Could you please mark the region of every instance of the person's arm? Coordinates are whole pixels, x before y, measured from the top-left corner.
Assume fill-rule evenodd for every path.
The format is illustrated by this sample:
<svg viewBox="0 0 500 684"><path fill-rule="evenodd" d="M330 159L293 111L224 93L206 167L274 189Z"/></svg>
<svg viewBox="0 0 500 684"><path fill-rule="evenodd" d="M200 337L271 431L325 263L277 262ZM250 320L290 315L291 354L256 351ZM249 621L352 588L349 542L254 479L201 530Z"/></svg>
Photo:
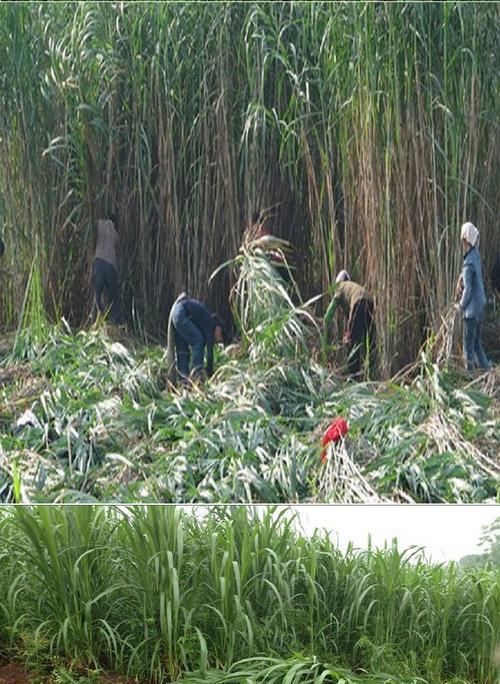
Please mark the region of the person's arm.
<svg viewBox="0 0 500 684"><path fill-rule="evenodd" d="M465 310L469 303L471 299L472 295L473 284L474 278L474 270L472 264L465 262L463 269L463 292L460 301L459 305L462 310Z"/></svg>

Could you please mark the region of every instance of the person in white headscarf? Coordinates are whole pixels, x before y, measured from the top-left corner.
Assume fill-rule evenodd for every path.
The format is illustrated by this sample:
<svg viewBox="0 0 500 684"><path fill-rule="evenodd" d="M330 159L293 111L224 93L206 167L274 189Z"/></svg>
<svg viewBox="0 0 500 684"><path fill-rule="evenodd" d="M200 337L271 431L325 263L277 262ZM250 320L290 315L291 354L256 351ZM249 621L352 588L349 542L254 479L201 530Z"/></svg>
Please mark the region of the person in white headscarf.
<svg viewBox="0 0 500 684"><path fill-rule="evenodd" d="M481 261L478 248L479 231L472 222L467 222L462 225L461 232L461 238L464 255L461 279L461 292L460 301L456 306L463 312L464 322L463 344L467 370L473 370L477 367L483 370L489 370L491 365L484 351L481 341L481 334L486 302Z"/></svg>

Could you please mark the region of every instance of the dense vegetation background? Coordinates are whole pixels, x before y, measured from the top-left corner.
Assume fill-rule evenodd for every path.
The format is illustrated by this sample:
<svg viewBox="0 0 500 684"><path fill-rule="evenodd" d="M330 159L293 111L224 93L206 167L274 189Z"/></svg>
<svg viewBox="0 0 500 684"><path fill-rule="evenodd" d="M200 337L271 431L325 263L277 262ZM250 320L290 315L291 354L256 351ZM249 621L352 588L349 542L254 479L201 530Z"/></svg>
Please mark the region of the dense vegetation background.
<svg viewBox="0 0 500 684"><path fill-rule="evenodd" d="M215 508L190 514L178 507L0 507L0 654L18 655L43 671L51 671L62 661L76 670L103 668L139 676L141 681L228 684L247 682L274 684L459 684L495 684L496 678L493 655L500 636L500 587L498 567L464 569L455 564L430 564L418 549L399 550L396 543L385 549L338 549L332 538L319 532L308 538L299 532L286 509ZM232 668L233 676L225 678L220 671Z"/></svg>
<svg viewBox="0 0 500 684"><path fill-rule="evenodd" d="M88 285L96 219L111 207L118 215L123 247L121 273L128 318L156 333L162 331L168 306L182 287L228 314L229 275L223 272L209 288L206 281L215 266L236 253L252 209L275 204L274 231L294 244L298 279L306 296L326 290L338 267L347 267L375 293L385 366L390 370L414 358L427 328L436 328L451 298L460 263L459 226L465 218L478 224L487 269L500 245L498 139L499 3L94 3L80 3L2 3L0 10L0 227L7 244L7 265L13 275L2 279L0 323L15 324L35 249L43 277L45 304L52 314L64 314L71 323L82 324L89 311Z"/></svg>

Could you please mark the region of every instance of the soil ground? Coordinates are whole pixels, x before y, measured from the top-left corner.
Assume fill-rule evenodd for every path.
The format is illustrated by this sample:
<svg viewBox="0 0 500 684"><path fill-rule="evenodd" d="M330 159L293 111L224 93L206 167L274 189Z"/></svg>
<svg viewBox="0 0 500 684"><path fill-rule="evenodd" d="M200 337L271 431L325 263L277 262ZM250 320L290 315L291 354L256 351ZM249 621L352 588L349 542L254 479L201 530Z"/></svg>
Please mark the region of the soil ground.
<svg viewBox="0 0 500 684"><path fill-rule="evenodd" d="M28 677L24 668L20 663L13 663L15 662L4 665L0 665L0 684L34 684Z"/></svg>
<svg viewBox="0 0 500 684"><path fill-rule="evenodd" d="M49 674L41 680L39 672L35 675L28 673L22 663L16 662L12 662L5 664L0 664L0 684L51 684L52 678ZM82 681L95 684L136 684L136 680L120 675L113 673L102 673L98 677L90 679L84 678ZM74 681L77 684L79 680L77 676Z"/></svg>

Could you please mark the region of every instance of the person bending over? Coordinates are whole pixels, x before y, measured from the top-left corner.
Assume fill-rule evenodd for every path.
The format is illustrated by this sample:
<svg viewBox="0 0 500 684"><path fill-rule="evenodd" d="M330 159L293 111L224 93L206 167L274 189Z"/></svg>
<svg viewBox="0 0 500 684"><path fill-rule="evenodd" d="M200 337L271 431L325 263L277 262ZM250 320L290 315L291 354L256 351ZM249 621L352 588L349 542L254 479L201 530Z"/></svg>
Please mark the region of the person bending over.
<svg viewBox="0 0 500 684"><path fill-rule="evenodd" d="M176 367L177 372L181 379L186 380L190 375L194 378L198 378L202 376L205 369L207 377L213 376L213 353L214 343L224 343L223 324L216 314L212 314L204 304L182 293L173 304L169 317L167 351L167 363L173 368L173 347L175 347ZM205 352L206 350L206 368L204 368Z"/></svg>
<svg viewBox="0 0 500 684"><path fill-rule="evenodd" d="M374 316L374 303L373 299L366 289L351 279L347 271L341 270L336 279L337 287L333 298L326 312L324 320L325 328L329 327L339 305L347 317L346 331L344 335L344 341L347 345L349 350L348 365L348 374L354 377L359 377L361 373L361 366L362 356L365 349L369 350L370 369L373 373L375 366L375 338L376 334Z"/></svg>
<svg viewBox="0 0 500 684"><path fill-rule="evenodd" d="M113 324L122 325L124 320L120 305L119 279L117 269L118 262L117 258L118 234L116 228L116 219L111 213L107 218L99 220L97 224L97 238L95 254L92 271L92 287L94 295L94 305L100 313L104 313L109 307L109 319ZM104 305L103 298L106 293L108 304Z"/></svg>

